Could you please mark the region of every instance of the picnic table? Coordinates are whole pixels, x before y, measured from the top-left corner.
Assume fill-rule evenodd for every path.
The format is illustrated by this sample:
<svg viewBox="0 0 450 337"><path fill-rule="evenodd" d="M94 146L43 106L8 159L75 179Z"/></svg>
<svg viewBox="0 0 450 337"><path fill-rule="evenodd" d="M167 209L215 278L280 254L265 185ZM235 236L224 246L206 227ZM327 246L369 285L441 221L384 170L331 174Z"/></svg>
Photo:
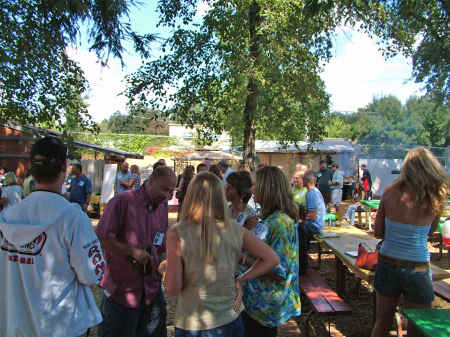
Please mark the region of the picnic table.
<svg viewBox="0 0 450 337"><path fill-rule="evenodd" d="M369 229L372 230L371 212L371 208L372 209L378 210L380 202L380 200L360 200L360 202L364 207L365 205L365 209L366 225L368 222L369 226Z"/></svg>
<svg viewBox="0 0 450 337"><path fill-rule="evenodd" d="M373 284L375 272L360 268L355 265L357 259L346 254L345 252L358 251L359 243L364 243L373 250L380 240L355 227L348 224L342 224L342 227L335 227L325 226L323 233L337 233L340 237L321 238L316 235L315 237L324 248L333 252L335 256L336 278L336 293L342 298L346 297L350 299L359 299L346 293L345 284L345 277L348 270L355 274L358 279L366 281L370 284ZM450 278L450 273L432 264L433 281L436 281ZM376 308L375 297L373 295L374 305L374 309Z"/></svg>
<svg viewBox="0 0 450 337"><path fill-rule="evenodd" d="M450 336L450 309L403 309L402 312L403 316L413 323L419 332L425 336L435 337L436 336Z"/></svg>

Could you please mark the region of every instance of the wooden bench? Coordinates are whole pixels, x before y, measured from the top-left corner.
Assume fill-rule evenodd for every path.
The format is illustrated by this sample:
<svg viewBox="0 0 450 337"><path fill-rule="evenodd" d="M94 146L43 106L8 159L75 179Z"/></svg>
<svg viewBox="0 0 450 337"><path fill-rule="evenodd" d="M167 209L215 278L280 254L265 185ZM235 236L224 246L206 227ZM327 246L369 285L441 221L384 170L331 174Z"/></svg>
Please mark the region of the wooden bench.
<svg viewBox="0 0 450 337"><path fill-rule="evenodd" d="M445 300L449 302L450 302L450 284L447 283L443 281L435 281L437 282L433 282L433 289L435 294Z"/></svg>
<svg viewBox="0 0 450 337"><path fill-rule="evenodd" d="M328 330L330 334L330 322L331 316L342 315L348 315L352 314L352 310L334 291L320 276L317 272L309 268L305 275L301 275L299 279L299 285L300 289L307 297L313 308L306 316L304 326L305 332L305 336L309 337L309 321L312 315L315 313L320 316L328 316Z"/></svg>

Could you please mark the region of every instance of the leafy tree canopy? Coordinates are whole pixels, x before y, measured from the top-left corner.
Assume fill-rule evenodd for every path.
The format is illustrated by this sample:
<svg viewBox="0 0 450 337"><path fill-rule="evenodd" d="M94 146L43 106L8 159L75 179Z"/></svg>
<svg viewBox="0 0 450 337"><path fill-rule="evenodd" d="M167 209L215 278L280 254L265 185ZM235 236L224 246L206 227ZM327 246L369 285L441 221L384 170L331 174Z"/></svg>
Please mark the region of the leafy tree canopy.
<svg viewBox="0 0 450 337"><path fill-rule="evenodd" d="M336 125L340 125L342 130L350 128L350 130L345 138L349 138L363 144L378 145L387 144L410 144L428 146L445 147L450 145L450 111L449 106L438 104L434 101L432 95L426 95L421 97L413 96L409 98L403 107L399 98L392 95L386 96L375 96L372 101L365 107L359 109L357 113L349 115L336 115L331 118L330 129L330 133L334 130L331 126ZM343 126L341 121L344 121L345 127Z"/></svg>
<svg viewBox="0 0 450 337"><path fill-rule="evenodd" d="M141 4L133 0L79 0L65 1L55 0L49 1L37 0L17 1L7 0L0 3L0 120L5 121L12 119L22 123L36 124L45 123L53 125L60 129L64 128L62 118L70 115L71 120L84 128L96 129L86 107L79 98L87 92L89 87L82 71L76 63L67 56L66 47L71 43L75 44L80 36L82 24L87 26L88 41L91 43L90 50L96 53L103 65L110 56L118 58L123 62L124 49L122 44L124 40L133 41L136 52L148 58L148 44L156 39L152 34L140 35L133 31L129 23L124 21L128 16L130 7Z"/></svg>
<svg viewBox="0 0 450 337"><path fill-rule="evenodd" d="M132 116L120 113L119 111L115 112L107 121L107 128L106 132L121 134L137 134L160 135L169 135L169 127L167 122L161 118L155 120L153 116L158 115L158 111L148 110L148 109Z"/></svg>
<svg viewBox="0 0 450 337"><path fill-rule="evenodd" d="M367 23L365 27L388 42L385 52L388 57L400 52L413 58L413 76L418 83L424 83L427 91L433 99L440 103L447 103L450 99L450 37L448 33L450 25L450 2L440 0L413 0L403 1L377 0L372 2L374 7L378 8L377 15L373 16L372 21Z"/></svg>
<svg viewBox="0 0 450 337"><path fill-rule="evenodd" d="M324 123L329 105L329 96L319 75L322 70L321 65L330 58L331 38L334 29L341 21L341 13L332 1L329 9L311 2L275 0L271 1L243 0L229 1L221 0L208 2L210 9L204 17L202 22L188 26L177 25L180 20L184 23L190 23L196 10L191 1L170 0L160 3L161 20L160 24L174 27L174 34L163 42L162 49L166 53L158 59L148 63L135 73L128 77L129 88L126 92L130 104L138 106L147 105L190 126L200 124L212 133L231 132L237 139L239 133L244 135L244 157L250 164L253 159L255 133L261 138L277 139L283 141L302 141L307 137L313 141L319 140L324 134ZM176 88L172 92L167 88Z"/></svg>

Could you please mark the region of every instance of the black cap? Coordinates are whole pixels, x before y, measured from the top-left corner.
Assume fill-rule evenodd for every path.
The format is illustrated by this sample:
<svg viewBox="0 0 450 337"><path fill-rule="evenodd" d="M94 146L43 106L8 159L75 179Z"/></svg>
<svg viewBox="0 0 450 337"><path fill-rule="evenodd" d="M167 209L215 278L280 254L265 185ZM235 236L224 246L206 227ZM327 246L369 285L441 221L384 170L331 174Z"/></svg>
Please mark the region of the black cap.
<svg viewBox="0 0 450 337"><path fill-rule="evenodd" d="M46 137L36 141L31 150L30 155L30 160L35 163L39 163L44 164L49 163L54 164L58 162L61 163L65 163L66 158L73 159L72 155L68 153L68 148L60 139L53 137ZM37 155L40 155L46 158L44 159L37 159L33 158Z"/></svg>

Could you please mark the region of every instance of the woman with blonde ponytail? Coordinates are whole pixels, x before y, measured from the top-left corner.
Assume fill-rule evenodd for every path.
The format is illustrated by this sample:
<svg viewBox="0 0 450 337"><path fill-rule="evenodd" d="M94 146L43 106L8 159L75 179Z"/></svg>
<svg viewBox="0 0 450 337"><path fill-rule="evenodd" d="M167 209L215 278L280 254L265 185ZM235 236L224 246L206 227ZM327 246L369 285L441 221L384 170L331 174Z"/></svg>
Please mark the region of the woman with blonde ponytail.
<svg viewBox="0 0 450 337"><path fill-rule="evenodd" d="M230 219L222 183L214 173L202 172L192 179L187 191L179 222L170 228L167 234L167 261L161 265L159 272L164 275L164 284L166 291L173 295L179 294L175 318L175 336L243 336L244 332L240 314L243 309L242 300L242 286L246 281L267 273L279 263L278 256L270 247L232 219ZM242 248L252 253L258 260L246 273L235 279L235 269Z"/></svg>

